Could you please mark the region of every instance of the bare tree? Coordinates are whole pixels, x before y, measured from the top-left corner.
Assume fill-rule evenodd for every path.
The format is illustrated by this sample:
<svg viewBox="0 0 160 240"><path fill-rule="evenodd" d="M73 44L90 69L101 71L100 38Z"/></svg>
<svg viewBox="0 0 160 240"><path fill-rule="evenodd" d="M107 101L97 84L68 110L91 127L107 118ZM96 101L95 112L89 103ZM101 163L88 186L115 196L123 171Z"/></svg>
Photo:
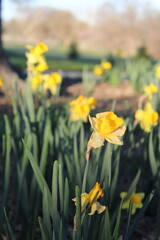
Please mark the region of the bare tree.
<svg viewBox="0 0 160 240"><path fill-rule="evenodd" d="M3 47L2 34L3 30L2 17L2 0L0 0L0 66L4 65L9 66L7 58ZM11 0L14 2L18 4L26 3L26 2L30 0Z"/></svg>

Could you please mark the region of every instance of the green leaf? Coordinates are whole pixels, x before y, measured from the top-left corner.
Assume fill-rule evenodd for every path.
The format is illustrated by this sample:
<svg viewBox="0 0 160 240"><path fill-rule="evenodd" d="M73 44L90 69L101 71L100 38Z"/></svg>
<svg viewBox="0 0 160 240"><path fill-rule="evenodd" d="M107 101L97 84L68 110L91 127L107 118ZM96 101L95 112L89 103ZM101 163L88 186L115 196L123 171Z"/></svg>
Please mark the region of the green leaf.
<svg viewBox="0 0 160 240"><path fill-rule="evenodd" d="M128 191L126 197L125 195L124 201L126 201L131 195L131 194L135 192L137 184L139 180L141 172L141 169L139 169L130 187Z"/></svg>
<svg viewBox="0 0 160 240"><path fill-rule="evenodd" d="M120 230L121 216L121 210L123 199L120 204L118 212L117 219L113 234L113 239L116 240L118 239L119 232Z"/></svg>
<svg viewBox="0 0 160 240"><path fill-rule="evenodd" d="M42 238L42 240L50 240L51 239L49 235L48 236L48 232L46 226L43 221L41 217L38 217L38 220L40 227Z"/></svg>
<svg viewBox="0 0 160 240"><path fill-rule="evenodd" d="M157 174L158 168L154 152L153 140L152 138L153 132L151 132L149 138L149 158L151 169L153 176L155 176Z"/></svg>
<svg viewBox="0 0 160 240"><path fill-rule="evenodd" d="M8 218L7 215L5 208L4 209L4 216L7 227L9 238L10 236L10 240L16 240L14 236L14 233L13 232Z"/></svg>
<svg viewBox="0 0 160 240"><path fill-rule="evenodd" d="M105 219L104 223L102 236L102 240L111 240L112 239L111 234L111 227L110 218L108 210L108 208L106 208L105 215Z"/></svg>
<svg viewBox="0 0 160 240"><path fill-rule="evenodd" d="M24 146L26 152L28 157L33 170L39 186L42 193L43 193L44 187L46 188L48 196L48 198L50 206L51 215L53 216L52 198L51 195L50 191L46 182L38 165L36 160L34 158L32 154L26 144L24 140L22 139Z"/></svg>

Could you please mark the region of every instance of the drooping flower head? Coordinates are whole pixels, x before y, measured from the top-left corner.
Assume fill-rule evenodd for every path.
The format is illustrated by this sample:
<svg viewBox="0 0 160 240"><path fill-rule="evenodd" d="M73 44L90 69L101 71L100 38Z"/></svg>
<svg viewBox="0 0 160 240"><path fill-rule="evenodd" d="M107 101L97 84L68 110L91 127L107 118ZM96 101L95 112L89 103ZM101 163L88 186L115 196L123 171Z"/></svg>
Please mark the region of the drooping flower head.
<svg viewBox="0 0 160 240"><path fill-rule="evenodd" d="M134 214L136 212L137 208L142 208L143 204L142 205L142 201L145 195L144 193L133 193L127 200L123 202L122 207L122 209L129 209L130 202L132 199L133 205L132 210L132 214ZM121 199L124 199L126 197L127 193L128 192L122 192L120 195Z"/></svg>
<svg viewBox="0 0 160 240"><path fill-rule="evenodd" d="M76 121L81 120L85 122L87 122L87 119L89 114L91 110L91 109L95 108L96 104L96 100L92 97L88 98L81 95L82 96L80 96L74 100L70 102L70 118L72 121Z"/></svg>
<svg viewBox="0 0 160 240"><path fill-rule="evenodd" d="M91 147L96 148L101 147L104 143L105 140L111 143L121 145L124 143L117 137L119 136L123 136L127 127L123 126L123 119L118 117L117 115L112 112L104 112L102 113L96 114L96 118L92 117L89 117L89 120L94 131L92 134L88 143Z"/></svg>
<svg viewBox="0 0 160 240"><path fill-rule="evenodd" d="M89 215L93 215L97 210L98 214L102 213L106 208L106 206L104 206L100 205L100 204L97 200L101 197L105 196L104 195L99 183L97 182L93 188L88 194L86 193L81 194L81 211L83 212L86 208L89 205L87 204L91 204L91 213L90 211ZM72 199L75 203L76 205L76 198L75 198L73 199Z"/></svg>
<svg viewBox="0 0 160 240"><path fill-rule="evenodd" d="M146 132L150 132L153 126L156 126L158 123L158 113L155 111L154 111L150 102L149 102L145 104L144 110L142 109L138 109L135 114L135 117L140 123L141 128Z"/></svg>

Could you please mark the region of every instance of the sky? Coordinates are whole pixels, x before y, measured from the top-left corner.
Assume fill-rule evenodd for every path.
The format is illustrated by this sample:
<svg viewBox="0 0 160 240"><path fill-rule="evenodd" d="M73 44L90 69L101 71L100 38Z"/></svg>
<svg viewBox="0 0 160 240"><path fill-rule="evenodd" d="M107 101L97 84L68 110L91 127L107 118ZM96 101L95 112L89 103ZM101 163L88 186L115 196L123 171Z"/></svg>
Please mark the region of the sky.
<svg viewBox="0 0 160 240"><path fill-rule="evenodd" d="M102 4L106 2L106 0L44 0L30 0L29 2L31 6L35 7L42 6L47 6L52 7L58 9L64 9L72 11L79 19L83 20L87 20L87 18L89 11L92 12L94 12L99 6L104 5ZM17 12L15 3L12 3L15 1L9 0L2 0L2 6L3 12L2 10L2 15L5 20L9 20L16 16ZM156 8L160 9L160 0L141 0L141 1L149 3L153 3L151 4ZM114 0L114 4L115 3L118 5L116 6L121 6L123 3L132 1L134 0Z"/></svg>

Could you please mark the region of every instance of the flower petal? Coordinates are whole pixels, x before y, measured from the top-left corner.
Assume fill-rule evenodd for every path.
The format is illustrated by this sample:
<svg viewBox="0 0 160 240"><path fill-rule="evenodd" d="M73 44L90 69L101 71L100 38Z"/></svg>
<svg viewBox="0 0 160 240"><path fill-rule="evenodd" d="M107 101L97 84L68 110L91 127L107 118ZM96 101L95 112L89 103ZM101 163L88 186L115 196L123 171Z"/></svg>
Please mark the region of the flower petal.
<svg viewBox="0 0 160 240"><path fill-rule="evenodd" d="M126 130L126 127L125 126L121 126L121 127L114 131L113 134L115 134L117 136L123 136Z"/></svg>
<svg viewBox="0 0 160 240"><path fill-rule="evenodd" d="M104 210L105 212L106 206L103 206L97 201L93 203L91 207L91 213L90 211L89 215L93 215L95 212L96 211L99 213L97 214L101 214Z"/></svg>
<svg viewBox="0 0 160 240"><path fill-rule="evenodd" d="M105 140L99 133L94 131L91 136L88 143L90 146L94 148L98 148L104 145L104 140Z"/></svg>
<svg viewBox="0 0 160 240"><path fill-rule="evenodd" d="M109 142L113 144L122 145L123 145L123 142L121 141L120 140L115 134L108 134L106 138L105 139Z"/></svg>

